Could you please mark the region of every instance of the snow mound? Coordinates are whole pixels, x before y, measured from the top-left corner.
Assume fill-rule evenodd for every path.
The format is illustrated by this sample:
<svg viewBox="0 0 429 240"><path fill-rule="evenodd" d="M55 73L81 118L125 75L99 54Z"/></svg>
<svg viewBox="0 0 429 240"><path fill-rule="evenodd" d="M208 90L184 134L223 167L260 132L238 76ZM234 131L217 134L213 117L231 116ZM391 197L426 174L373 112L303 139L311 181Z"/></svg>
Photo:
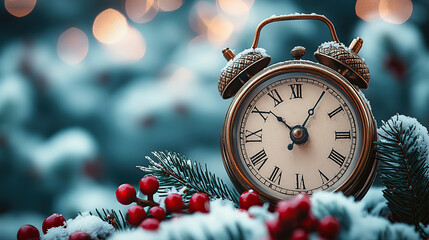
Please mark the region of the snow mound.
<svg viewBox="0 0 429 240"><path fill-rule="evenodd" d="M414 231L414 227L412 226L400 223L391 223L386 219L371 215L366 210L365 202L356 202L353 197L346 197L340 193L317 192L311 197L312 207L312 211L319 220L325 216L333 216L337 218L341 224L341 231L338 239L358 240L363 239L369 240L384 239L396 240L397 239L419 239L419 234Z"/></svg>
<svg viewBox="0 0 429 240"><path fill-rule="evenodd" d="M68 240L69 236L73 233L80 230L89 234L94 239L98 239L98 237L106 237L110 234L114 232L114 227L108 223L96 216L91 215L87 212L78 216L74 219L68 219L66 228L60 227L52 228L48 230L47 234L41 237L42 240Z"/></svg>
<svg viewBox="0 0 429 240"><path fill-rule="evenodd" d="M160 228L157 232L151 232L140 229L136 229L123 232L118 232L112 235L108 240L121 240L125 239L130 240L173 239L177 240L194 239L204 240L205 239L219 240L226 239L235 239L239 235L243 236L243 239L250 240L259 240L264 238L267 234L265 226L262 219L250 218L247 213L238 211L234 208L232 203L222 200L216 200L211 202L211 212L208 214L197 213L190 215L180 216L179 218L161 223Z"/></svg>

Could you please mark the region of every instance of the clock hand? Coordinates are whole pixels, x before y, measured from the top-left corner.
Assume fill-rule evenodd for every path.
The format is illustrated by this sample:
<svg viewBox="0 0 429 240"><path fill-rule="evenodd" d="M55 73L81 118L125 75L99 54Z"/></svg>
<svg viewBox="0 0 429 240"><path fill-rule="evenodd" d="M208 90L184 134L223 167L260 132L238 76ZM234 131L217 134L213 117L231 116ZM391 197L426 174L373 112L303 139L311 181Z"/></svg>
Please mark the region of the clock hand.
<svg viewBox="0 0 429 240"><path fill-rule="evenodd" d="M310 116L314 115L314 111L316 107L324 95L325 93L325 91L323 91L319 98L313 107L314 108L312 108L308 110L308 115L307 117L302 125L302 127L305 127L305 125L310 117Z"/></svg>
<svg viewBox="0 0 429 240"><path fill-rule="evenodd" d="M271 111L269 112L274 115L276 117L277 121L281 122L282 123L288 128L289 128L289 130L293 129L283 120L283 118L278 116Z"/></svg>
<svg viewBox="0 0 429 240"><path fill-rule="evenodd" d="M325 91L323 91L315 104L312 108L308 110L308 115L304 122L301 126L295 126L293 130L291 128L291 134L292 144L291 142L288 146L288 150L292 150L295 143L300 144L301 144L307 141L308 135L307 131L305 127L306 124L310 116L314 115L314 111L316 107L324 95L325 93Z"/></svg>

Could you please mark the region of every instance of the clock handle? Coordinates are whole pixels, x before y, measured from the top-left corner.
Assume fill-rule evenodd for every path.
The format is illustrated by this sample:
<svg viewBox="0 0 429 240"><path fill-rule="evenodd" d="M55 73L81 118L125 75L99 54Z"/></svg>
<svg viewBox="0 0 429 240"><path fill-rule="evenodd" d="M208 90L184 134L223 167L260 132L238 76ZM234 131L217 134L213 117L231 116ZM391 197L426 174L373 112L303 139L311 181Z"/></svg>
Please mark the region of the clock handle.
<svg viewBox="0 0 429 240"><path fill-rule="evenodd" d="M314 20L319 20L323 22L329 27L332 37L335 42L340 43L333 24L329 19L322 15L314 14L291 14L293 15L274 16L266 19L259 24L256 30L253 43L252 46L253 49L257 48L258 43L259 41L260 33L263 27L268 24L274 22L282 21L295 20L303 20L307 19Z"/></svg>

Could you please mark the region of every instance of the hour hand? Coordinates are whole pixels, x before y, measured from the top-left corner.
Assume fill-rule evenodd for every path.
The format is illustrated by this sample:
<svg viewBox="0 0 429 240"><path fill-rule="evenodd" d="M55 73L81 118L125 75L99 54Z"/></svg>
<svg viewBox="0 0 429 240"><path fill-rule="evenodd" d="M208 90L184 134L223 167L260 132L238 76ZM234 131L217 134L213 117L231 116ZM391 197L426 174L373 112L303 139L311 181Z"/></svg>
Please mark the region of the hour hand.
<svg viewBox="0 0 429 240"><path fill-rule="evenodd" d="M282 123L291 130L292 128L286 123L282 117L278 116L271 111L269 112L274 115L276 117L277 121L281 122Z"/></svg>

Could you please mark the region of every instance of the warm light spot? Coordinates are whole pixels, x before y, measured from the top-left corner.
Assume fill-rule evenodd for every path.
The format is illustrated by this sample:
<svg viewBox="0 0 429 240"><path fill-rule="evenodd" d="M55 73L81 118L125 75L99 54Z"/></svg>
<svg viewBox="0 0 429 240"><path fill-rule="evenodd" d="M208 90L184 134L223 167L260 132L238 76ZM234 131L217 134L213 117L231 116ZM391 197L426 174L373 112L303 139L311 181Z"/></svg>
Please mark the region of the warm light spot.
<svg viewBox="0 0 429 240"><path fill-rule="evenodd" d="M77 28L74 27L67 30L61 34L58 40L57 47L58 56L65 62L71 65L74 65L82 61L86 56L88 52L89 44L87 36L84 32Z"/></svg>
<svg viewBox="0 0 429 240"><path fill-rule="evenodd" d="M357 0L355 8L357 16L362 19L366 21L370 21L374 20L379 17L379 0Z"/></svg>
<svg viewBox="0 0 429 240"><path fill-rule="evenodd" d="M22 17L27 15L34 9L36 2L36 0L5 0L5 7L8 12L13 15L17 17Z"/></svg>
<svg viewBox="0 0 429 240"><path fill-rule="evenodd" d="M245 14L249 12L252 6L253 6L254 0L217 0L217 2L220 8L226 13L233 16L240 16Z"/></svg>
<svg viewBox="0 0 429 240"><path fill-rule="evenodd" d="M158 0L158 5L160 10L165 11L172 11L176 10L182 6L183 2L183 0Z"/></svg>
<svg viewBox="0 0 429 240"><path fill-rule="evenodd" d="M157 14L158 12L158 2L155 0L126 0L125 7L128 17L132 20L137 23L143 23L151 21Z"/></svg>
<svg viewBox="0 0 429 240"><path fill-rule="evenodd" d="M123 39L114 44L108 45L108 50L113 58L118 61L136 61L142 59L145 53L146 49L146 44L144 39L140 32L136 28L129 27L127 32Z"/></svg>
<svg viewBox="0 0 429 240"><path fill-rule="evenodd" d="M196 3L190 14L189 21L190 26L196 33L201 34L207 34L207 30L209 22L219 13L216 10L216 6L207 2L201 1L197 3Z"/></svg>
<svg viewBox="0 0 429 240"><path fill-rule="evenodd" d="M381 18L386 21L390 23L399 24L403 23L408 20L411 16L413 9L413 5L411 1L412 0L380 0L379 6L379 10Z"/></svg>
<svg viewBox="0 0 429 240"><path fill-rule="evenodd" d="M105 10L98 15L95 19L93 25L93 33L96 39L101 42L107 44L111 44L120 41L124 37L126 33L128 28L128 24L126 18L118 11L110 8Z"/></svg>
<svg viewBox="0 0 429 240"><path fill-rule="evenodd" d="M229 38L232 33L234 28L232 23L227 19L221 15L218 15L211 20L208 25L208 31L207 36L209 41L213 44L218 45L223 43Z"/></svg>

